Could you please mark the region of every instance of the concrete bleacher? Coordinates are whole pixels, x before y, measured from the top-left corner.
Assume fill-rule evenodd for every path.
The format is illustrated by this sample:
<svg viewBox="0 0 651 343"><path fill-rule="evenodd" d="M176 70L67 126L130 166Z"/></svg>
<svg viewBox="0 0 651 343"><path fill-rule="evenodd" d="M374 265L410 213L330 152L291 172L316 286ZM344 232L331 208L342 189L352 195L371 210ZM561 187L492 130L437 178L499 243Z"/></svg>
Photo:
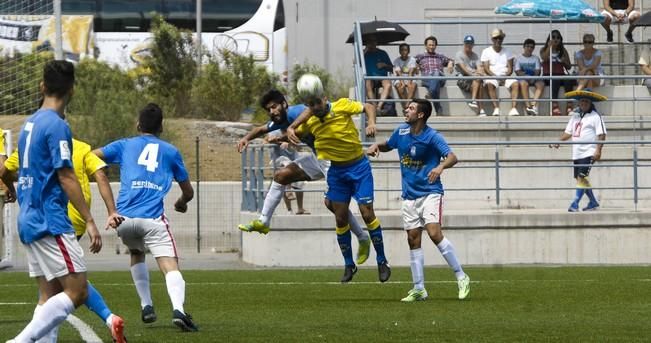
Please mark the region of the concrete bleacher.
<svg viewBox="0 0 651 343"><path fill-rule="evenodd" d="M606 86L600 87L594 90L610 98L625 98L636 99L636 101L609 101L598 103L598 109L602 114L615 116L646 115L651 115L651 95L645 86L637 85L622 85L618 86ZM450 102L441 102L444 116L476 116L475 112L466 105L470 99L470 94L462 91L456 86L455 80L448 80L447 85L441 88L440 99L458 99L458 101ZM511 98L509 89L499 86L498 95L501 115L507 115L511 108ZM540 101L539 105L539 115L545 116L550 114L549 102ZM418 87L415 97L420 98L428 98L427 88ZM493 111L493 106L490 100L483 101L486 113L490 115ZM549 88L546 86L541 99L549 99ZM521 114L525 114L522 101L517 106ZM350 88L349 97L354 98L355 88ZM399 98L394 88L391 93L394 100ZM403 110L401 103L397 102L397 111ZM564 91L562 86L558 98L563 98ZM533 87L530 87L530 94L533 95ZM565 104L561 104L561 108L565 108Z"/></svg>

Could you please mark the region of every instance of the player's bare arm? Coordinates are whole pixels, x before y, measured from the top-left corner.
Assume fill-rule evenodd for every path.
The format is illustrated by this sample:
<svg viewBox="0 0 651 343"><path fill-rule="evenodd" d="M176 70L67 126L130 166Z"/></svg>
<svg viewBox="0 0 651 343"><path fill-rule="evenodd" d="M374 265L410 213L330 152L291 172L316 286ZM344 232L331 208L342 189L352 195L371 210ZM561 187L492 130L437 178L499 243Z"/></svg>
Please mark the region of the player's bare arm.
<svg viewBox="0 0 651 343"><path fill-rule="evenodd" d="M376 133L376 107L373 105L369 103L364 103L364 111L367 117L366 136L369 137L374 137Z"/></svg>
<svg viewBox="0 0 651 343"><path fill-rule="evenodd" d="M571 135L564 132L559 139L561 141L565 141L571 138ZM550 144L549 146L550 148L554 148L558 149L560 146L560 144Z"/></svg>
<svg viewBox="0 0 651 343"><path fill-rule="evenodd" d="M101 237L90 211L83 197L81 187L75 174L73 168L61 168L57 170L58 179L62 188L68 197L73 206L78 210L80 214L86 222L86 227L91 243L89 250L93 253L97 253L101 250L102 244Z"/></svg>
<svg viewBox="0 0 651 343"><path fill-rule="evenodd" d="M599 161L601 158L603 144L597 144L595 152L593 156L593 161ZM602 134L598 136L598 141L605 141L606 137L606 135L604 134Z"/></svg>
<svg viewBox="0 0 651 343"><path fill-rule="evenodd" d="M386 141L382 143L376 143L370 146L367 150L366 154L373 157L378 157L381 151L382 152L387 152L393 150L387 145Z"/></svg>
<svg viewBox="0 0 651 343"><path fill-rule="evenodd" d="M108 216L106 225L105 229L113 228L115 229L124 221L124 217L118 214L116 209L113 195L109 180L106 174L103 169L99 169L92 175L96 182L101 196L105 204L107 210Z"/></svg>
<svg viewBox="0 0 651 343"><path fill-rule="evenodd" d="M254 128L238 142L237 148L240 153L247 147L250 141L259 137L267 133L269 128L265 125Z"/></svg>
<svg viewBox="0 0 651 343"><path fill-rule="evenodd" d="M4 183L5 187L5 196L4 203L12 203L16 201L16 191L13 183L16 179L16 174L11 172L5 168L4 163L0 164L0 179Z"/></svg>
<svg viewBox="0 0 651 343"><path fill-rule="evenodd" d="M286 131L287 136L290 142L297 144L301 143L300 137L295 132L298 127L309 119L313 114L309 107L307 107L289 126Z"/></svg>
<svg viewBox="0 0 651 343"><path fill-rule="evenodd" d="M454 153L450 152L437 167L431 170L428 174L428 179L430 183L434 183L442 174L444 169L447 169L452 167L459 161Z"/></svg>
<svg viewBox="0 0 651 343"><path fill-rule="evenodd" d="M182 193L175 203L174 207L177 212L184 213L187 211L187 203L191 201L194 195L194 191L189 179L178 183L181 189Z"/></svg>

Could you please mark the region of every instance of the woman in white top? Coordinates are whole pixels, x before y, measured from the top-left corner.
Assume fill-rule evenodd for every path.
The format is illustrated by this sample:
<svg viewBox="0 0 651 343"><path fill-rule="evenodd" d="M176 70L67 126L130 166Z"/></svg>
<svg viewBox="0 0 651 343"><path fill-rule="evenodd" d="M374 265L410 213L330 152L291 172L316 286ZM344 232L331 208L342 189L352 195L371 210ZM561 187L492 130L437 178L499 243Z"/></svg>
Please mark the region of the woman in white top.
<svg viewBox="0 0 651 343"><path fill-rule="evenodd" d="M601 64L602 52L594 47L595 38L593 34L588 33L583 35L583 41L584 49L580 50L575 53L575 64L578 66L578 75L604 75L604 71ZM577 90L580 90L586 88L595 88L602 85L603 79L580 79L578 83Z"/></svg>

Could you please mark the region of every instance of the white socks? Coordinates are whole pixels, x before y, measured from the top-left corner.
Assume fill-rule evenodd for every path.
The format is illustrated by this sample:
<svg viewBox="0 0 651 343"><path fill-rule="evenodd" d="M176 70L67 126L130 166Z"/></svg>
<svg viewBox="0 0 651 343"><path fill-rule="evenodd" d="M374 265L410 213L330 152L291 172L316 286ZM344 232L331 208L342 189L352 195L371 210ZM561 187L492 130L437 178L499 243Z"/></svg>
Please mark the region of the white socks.
<svg viewBox="0 0 651 343"><path fill-rule="evenodd" d="M410 250L410 264L414 288L420 290L424 289L424 254L422 248L417 248L419 249Z"/></svg>
<svg viewBox="0 0 651 343"><path fill-rule="evenodd" d="M172 306L174 310L178 310L185 314L183 305L185 298L185 282L181 274L178 270L168 272L165 276L167 288L168 293L171 300Z"/></svg>
<svg viewBox="0 0 651 343"><path fill-rule="evenodd" d="M442 255L454 272L457 280L464 278L465 274L459 262L455 252L454 247L450 241L446 238L443 239L437 246L439 250Z"/></svg>
<svg viewBox="0 0 651 343"><path fill-rule="evenodd" d="M147 305L153 305L151 297L150 287L149 280L149 273L146 264L143 262L131 266L131 272L132 278L136 287L141 303L141 308L143 308Z"/></svg>
<svg viewBox="0 0 651 343"><path fill-rule="evenodd" d="M32 320L15 339L16 342L33 342L45 336L58 327L60 323L64 321L70 313L74 311L75 307L72 301L65 292L61 292L51 298L42 305L36 308Z"/></svg>
<svg viewBox="0 0 651 343"><path fill-rule="evenodd" d="M348 213L348 217L351 231L355 234L358 240L358 241L362 241L370 239L369 238L369 234L361 227L353 214L349 208Z"/></svg>
<svg viewBox="0 0 651 343"><path fill-rule="evenodd" d="M265 198L259 219L265 226L269 226L272 216L276 208L280 203L282 199L283 195L285 191L285 185L282 185L274 181L272 181L271 185Z"/></svg>

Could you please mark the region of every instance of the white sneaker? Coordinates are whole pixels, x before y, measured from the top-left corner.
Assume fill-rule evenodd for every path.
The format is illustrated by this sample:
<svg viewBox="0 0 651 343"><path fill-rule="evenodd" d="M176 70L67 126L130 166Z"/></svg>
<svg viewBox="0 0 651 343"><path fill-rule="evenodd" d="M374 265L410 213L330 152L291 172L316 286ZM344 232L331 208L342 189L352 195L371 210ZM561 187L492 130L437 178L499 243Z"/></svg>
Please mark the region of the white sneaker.
<svg viewBox="0 0 651 343"><path fill-rule="evenodd" d="M477 101L470 101L472 102L468 102L467 104L471 109L476 110L477 110L479 106L478 107Z"/></svg>
<svg viewBox="0 0 651 343"><path fill-rule="evenodd" d="M479 112L478 116L481 117L485 117L487 115L484 109L481 109Z"/></svg>
<svg viewBox="0 0 651 343"><path fill-rule="evenodd" d="M539 112L538 111L538 107L536 106L530 106L532 107L527 107L527 109L526 110L529 115L537 116Z"/></svg>
<svg viewBox="0 0 651 343"><path fill-rule="evenodd" d="M498 116L500 115L500 111L499 108L495 108L493 111L492 115L494 116Z"/></svg>
<svg viewBox="0 0 651 343"><path fill-rule="evenodd" d="M519 116L520 114L516 108L512 108L509 112L508 115L511 116Z"/></svg>

